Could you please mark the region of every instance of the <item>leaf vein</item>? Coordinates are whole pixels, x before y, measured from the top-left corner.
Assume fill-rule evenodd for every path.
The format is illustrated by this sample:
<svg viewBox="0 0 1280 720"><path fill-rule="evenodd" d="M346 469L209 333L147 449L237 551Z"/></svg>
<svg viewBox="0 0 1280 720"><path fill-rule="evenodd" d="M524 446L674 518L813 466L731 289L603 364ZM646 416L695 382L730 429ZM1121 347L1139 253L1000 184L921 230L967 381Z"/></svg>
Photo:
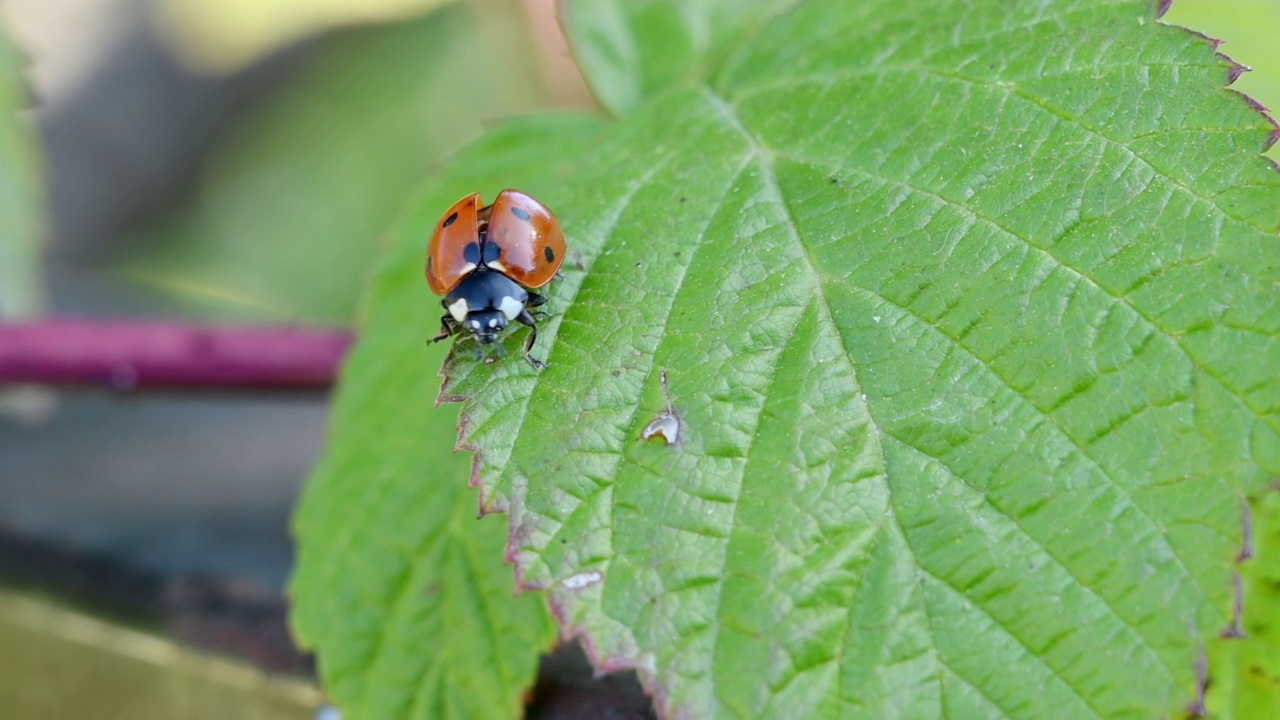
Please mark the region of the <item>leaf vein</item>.
<svg viewBox="0 0 1280 720"><path fill-rule="evenodd" d="M800 255L814 280L814 299L820 312L819 322L824 322L832 328L836 327L831 309L820 282L817 267L812 257L808 246L803 240L797 220L787 201L767 153L755 137L742 123L729 102L709 88L705 88L704 95L726 123L743 137L750 149L749 157L758 159L762 172L762 179L785 215L783 219ZM837 668L837 692L841 692L844 685L844 665L843 658L845 647L843 642L837 645L834 661ZM853 616L851 609L845 609L845 627L840 637L847 637L852 628ZM856 369L846 352L843 357L856 384ZM877 450L881 460L881 467L885 466L883 451L877 440ZM879 437L884 432L873 420L869 421ZM777 366L770 384L776 379ZM802 313L798 322L804 321ZM757 437L753 433L752 442Z"/></svg>

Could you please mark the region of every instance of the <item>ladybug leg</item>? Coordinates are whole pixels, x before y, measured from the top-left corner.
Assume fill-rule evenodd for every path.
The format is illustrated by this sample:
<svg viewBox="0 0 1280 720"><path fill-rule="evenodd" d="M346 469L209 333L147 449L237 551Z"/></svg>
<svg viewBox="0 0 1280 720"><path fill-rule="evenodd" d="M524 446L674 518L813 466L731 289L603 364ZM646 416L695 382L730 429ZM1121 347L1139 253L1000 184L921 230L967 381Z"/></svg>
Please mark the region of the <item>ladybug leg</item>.
<svg viewBox="0 0 1280 720"><path fill-rule="evenodd" d="M457 333L459 329L457 321L449 314L446 314L441 318L442 326L440 333L428 341L430 343L438 342L446 339Z"/></svg>
<svg viewBox="0 0 1280 720"><path fill-rule="evenodd" d="M530 293L526 305L526 309L535 308L540 306L548 302L548 298L538 294ZM544 320L551 316L543 311L535 311L529 314L533 319Z"/></svg>
<svg viewBox="0 0 1280 720"><path fill-rule="evenodd" d="M546 364L529 355L531 350L536 341L537 333L537 327L536 322L531 314L526 310L520 313L516 318L517 321L531 328L531 331L524 344L523 349L524 357L536 369L541 370L547 368Z"/></svg>

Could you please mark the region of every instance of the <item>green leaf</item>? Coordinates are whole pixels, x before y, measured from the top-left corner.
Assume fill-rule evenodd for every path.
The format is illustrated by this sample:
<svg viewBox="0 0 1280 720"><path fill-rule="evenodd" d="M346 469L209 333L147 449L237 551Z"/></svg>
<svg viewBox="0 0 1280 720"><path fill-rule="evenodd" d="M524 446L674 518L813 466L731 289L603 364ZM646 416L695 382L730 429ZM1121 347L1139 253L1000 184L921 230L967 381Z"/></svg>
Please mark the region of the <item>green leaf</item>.
<svg viewBox="0 0 1280 720"><path fill-rule="evenodd" d="M1267 107L1280 108L1280 45L1273 40L1280 31L1280 5L1270 0L1177 0L1164 18L1165 22L1187 27L1227 41L1218 49L1254 71L1244 73L1232 88L1254 98ZM1273 146L1269 152L1270 157L1280 159L1280 146Z"/></svg>
<svg viewBox="0 0 1280 720"><path fill-rule="evenodd" d="M506 524L498 520L476 523L476 497L468 487L469 460L451 451L458 417L455 405L432 409L439 387L437 370L447 348L425 344L437 329L441 310L422 278L423 234L429 235L440 209L476 187L494 193L508 180L529 187L550 186L561 169L562 149L598 128L599 120L556 115L511 124L492 133L459 159L460 167L447 181L432 185L421 204L403 223L384 269L374 283L361 341L346 365L334 409L331 441L308 485L295 519L300 559L289 589L294 602L292 620L300 641L317 651L326 689L348 718L494 718L518 716L522 695L532 682L540 653L551 647L555 635L542 598L528 594L513 600L511 569L502 563Z"/></svg>
<svg viewBox="0 0 1280 720"><path fill-rule="evenodd" d="M607 12L588 2L568 6L579 57L601 58L618 22L650 46L636 58L688 57L683 86L661 93L630 91L611 108L634 107L606 140L582 149L592 160L540 197L559 213L581 261L563 268L536 351L551 363L540 375L520 362L474 364L467 347L450 362L447 394L466 397L463 440L481 454L480 480L490 508L511 512L513 555L524 587L546 588L566 631L582 635L601 668L637 667L667 716L1147 718L1170 715L1196 700L1199 647L1231 623L1233 559L1241 541L1239 493L1280 471L1280 294L1280 175L1260 156L1273 126L1241 98L1222 91L1232 68L1201 38L1154 22L1154 2L883 2L803 2L745 34L708 69L666 28L675 11ZM666 409L662 373L683 435L676 445L640 441L643 428ZM604 77L646 78L646 67Z"/></svg>
<svg viewBox="0 0 1280 720"><path fill-rule="evenodd" d="M6 38L0 34L0 318L31 316L41 305L39 261L42 224L42 201L35 135L27 120L18 113L28 108L27 86L22 75L23 60Z"/></svg>
<svg viewBox="0 0 1280 720"><path fill-rule="evenodd" d="M1197 700L1200 648L1232 623L1241 495L1280 471L1280 242L1280 176L1260 155L1273 126L1243 99L1222 90L1233 69L1204 39L1154 22L1154 2L1081 0L1039 3L816 0L745 6L583 1L567 5L567 28L596 90L619 118L611 127L554 117L506 127L467 152L420 204L375 287L363 340L345 375L330 452L298 515L304 555L294 587L303 636L317 637L327 681L344 706L395 718L409 691L441 681L425 637L449 646L451 628L413 593L435 571L416 544L444 527L490 528L439 517L423 472L441 465L422 438L430 355L420 347L438 311L419 276L431 223L462 193L520 187L544 200L562 219L572 246L533 352L551 365L539 374L516 357L522 335L507 339L507 361L476 363L465 340L448 362L443 398L463 397L462 445L475 451L483 508L510 512L507 553L524 588L545 588L564 631L580 636L601 669L636 667L666 716L1133 718L1173 716ZM649 422L673 415L680 425L675 444L640 439ZM406 646L403 656L383 655L380 632ZM386 694L396 701L364 707L360 698Z"/></svg>

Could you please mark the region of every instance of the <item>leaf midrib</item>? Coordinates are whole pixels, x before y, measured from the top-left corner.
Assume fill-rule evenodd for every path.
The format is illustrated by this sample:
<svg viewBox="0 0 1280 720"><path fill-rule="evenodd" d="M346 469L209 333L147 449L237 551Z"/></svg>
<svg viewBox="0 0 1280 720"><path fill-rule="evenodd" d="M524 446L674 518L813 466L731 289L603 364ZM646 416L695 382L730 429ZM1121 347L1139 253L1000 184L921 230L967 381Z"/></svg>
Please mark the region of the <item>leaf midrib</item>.
<svg viewBox="0 0 1280 720"><path fill-rule="evenodd" d="M770 160L770 156L753 134L749 132L729 102L710 87L703 87L703 95L729 127L747 143L749 161L757 161L762 170L763 182L782 211L784 223L813 282L814 301L819 311L818 322L834 328L835 324L829 303L824 293L817 269L808 247L803 241L798 224L782 190ZM844 681L843 675L845 643L837 644L834 660L837 671L836 686L838 694L843 691ZM876 430L873 440L882 468L888 469L880 442L881 431L877 422L869 415L869 424ZM717 604L717 617L727 574L728 543L726 543L725 565L722 569ZM860 394L861 386L857 379L857 372L846 351L842 356ZM853 619L852 609L845 611L845 626L841 636L847 638ZM777 374L784 349L774 367L770 387ZM793 336L803 318L802 312L789 334ZM741 501L740 497L735 500L734 524ZM767 404L767 389L761 407L761 417ZM716 639L712 648L718 647L719 634L717 625ZM751 436L752 447L758 434L758 430ZM751 446L746 451L749 460ZM746 467L744 463L743 474L745 478ZM739 493L743 484L739 481ZM729 530L732 537L733 524Z"/></svg>

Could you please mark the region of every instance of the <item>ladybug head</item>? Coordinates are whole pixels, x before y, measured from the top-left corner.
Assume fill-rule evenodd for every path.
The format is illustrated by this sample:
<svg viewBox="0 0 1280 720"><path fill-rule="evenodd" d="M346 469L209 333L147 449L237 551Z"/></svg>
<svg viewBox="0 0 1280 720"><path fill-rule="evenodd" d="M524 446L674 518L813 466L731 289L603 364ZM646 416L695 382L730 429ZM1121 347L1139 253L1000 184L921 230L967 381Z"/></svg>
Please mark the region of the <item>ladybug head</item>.
<svg viewBox="0 0 1280 720"><path fill-rule="evenodd" d="M464 325L481 344L488 344L495 342L500 334L505 328L508 322L506 317L500 309L481 311L473 311L467 314Z"/></svg>

